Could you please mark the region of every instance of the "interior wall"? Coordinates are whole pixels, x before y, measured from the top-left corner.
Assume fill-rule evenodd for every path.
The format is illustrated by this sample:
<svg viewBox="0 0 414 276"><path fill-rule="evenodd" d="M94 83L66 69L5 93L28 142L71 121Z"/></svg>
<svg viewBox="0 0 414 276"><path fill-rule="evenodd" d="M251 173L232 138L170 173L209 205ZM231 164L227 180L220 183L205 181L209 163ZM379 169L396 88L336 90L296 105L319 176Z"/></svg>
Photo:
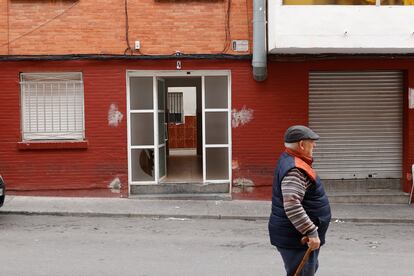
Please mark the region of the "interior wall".
<svg viewBox="0 0 414 276"><path fill-rule="evenodd" d="M166 87L196 87L196 100L197 106L196 110L197 118L197 155L202 155L202 99L201 95L202 89L201 77L194 77L188 76L190 77L169 77L165 78Z"/></svg>
<svg viewBox="0 0 414 276"><path fill-rule="evenodd" d="M196 116L196 111L197 107L196 100L196 87L168 87L168 93L179 92L183 93L183 108L184 116Z"/></svg>
<svg viewBox="0 0 414 276"><path fill-rule="evenodd" d="M168 144L170 149L184 148L188 149L192 149L196 148L197 144L197 140L196 107L196 87L168 87L168 93L182 93L182 122L176 123L172 122L168 122ZM170 106L167 99L167 108Z"/></svg>

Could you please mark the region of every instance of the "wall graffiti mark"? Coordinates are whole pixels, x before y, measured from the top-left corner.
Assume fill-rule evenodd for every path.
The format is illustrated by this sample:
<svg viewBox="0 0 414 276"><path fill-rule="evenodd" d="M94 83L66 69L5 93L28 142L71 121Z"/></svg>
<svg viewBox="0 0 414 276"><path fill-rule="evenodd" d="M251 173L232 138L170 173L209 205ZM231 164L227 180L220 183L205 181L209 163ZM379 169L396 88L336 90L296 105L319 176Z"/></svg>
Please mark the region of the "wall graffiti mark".
<svg viewBox="0 0 414 276"><path fill-rule="evenodd" d="M112 127L117 127L122 120L123 118L123 114L118 110L118 106L117 105L112 103L109 108L108 115L108 125Z"/></svg>
<svg viewBox="0 0 414 276"><path fill-rule="evenodd" d="M250 122L253 118L253 110L249 108L246 108L246 106L242 106L244 107L241 110L237 111L237 109L233 109L232 112L232 127L235 128L246 124Z"/></svg>
<svg viewBox="0 0 414 276"><path fill-rule="evenodd" d="M254 182L252 180L245 178L237 178L233 180L234 187L235 186L246 187L250 187L254 186Z"/></svg>
<svg viewBox="0 0 414 276"><path fill-rule="evenodd" d="M112 193L120 193L122 184L119 178L117 176L116 178L112 180L112 181L108 186L108 188L110 188Z"/></svg>
<svg viewBox="0 0 414 276"><path fill-rule="evenodd" d="M237 193L246 192L252 192L254 187L255 186L253 181L249 179L245 178L237 178L233 180L233 192Z"/></svg>
<svg viewBox="0 0 414 276"><path fill-rule="evenodd" d="M237 160L232 160L232 169L235 170L239 169L239 165L240 167L239 162L238 160Z"/></svg>

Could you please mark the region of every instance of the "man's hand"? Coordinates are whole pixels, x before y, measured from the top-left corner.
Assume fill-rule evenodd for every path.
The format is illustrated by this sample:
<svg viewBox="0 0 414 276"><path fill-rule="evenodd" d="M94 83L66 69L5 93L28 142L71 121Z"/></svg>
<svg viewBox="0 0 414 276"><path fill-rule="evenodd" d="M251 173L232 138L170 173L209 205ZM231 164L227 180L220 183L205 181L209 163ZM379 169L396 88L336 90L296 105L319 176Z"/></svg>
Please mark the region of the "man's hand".
<svg viewBox="0 0 414 276"><path fill-rule="evenodd" d="M308 247L312 249L312 251L316 250L320 248L320 241L319 237L309 237L308 235Z"/></svg>

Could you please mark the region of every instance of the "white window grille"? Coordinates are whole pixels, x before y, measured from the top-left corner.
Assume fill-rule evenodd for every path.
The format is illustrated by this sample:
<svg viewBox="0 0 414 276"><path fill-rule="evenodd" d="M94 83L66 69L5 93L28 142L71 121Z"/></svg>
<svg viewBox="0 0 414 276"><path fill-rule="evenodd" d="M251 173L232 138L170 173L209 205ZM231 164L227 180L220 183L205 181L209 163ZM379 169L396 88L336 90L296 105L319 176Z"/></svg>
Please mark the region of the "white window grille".
<svg viewBox="0 0 414 276"><path fill-rule="evenodd" d="M62 140L73 139L80 140L84 139L84 99L82 73L22 73L21 78L22 124L22 130L23 140Z"/></svg>

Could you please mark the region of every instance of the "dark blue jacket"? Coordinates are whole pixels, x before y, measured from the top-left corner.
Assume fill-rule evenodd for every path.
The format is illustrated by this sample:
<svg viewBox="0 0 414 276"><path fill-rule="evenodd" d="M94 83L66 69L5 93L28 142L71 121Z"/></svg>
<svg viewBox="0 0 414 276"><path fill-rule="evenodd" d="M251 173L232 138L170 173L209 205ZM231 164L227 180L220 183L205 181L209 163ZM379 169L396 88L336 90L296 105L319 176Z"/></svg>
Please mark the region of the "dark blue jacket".
<svg viewBox="0 0 414 276"><path fill-rule="evenodd" d="M309 217L318 228L318 233L322 246L325 242L325 235L328 228L331 217L331 212L329 202L319 177L315 175L312 169L304 161L297 157L292 156L285 152L280 157L275 172L272 191L272 210L268 225L271 244L283 248L306 248L306 245L302 245L300 241L303 236L292 224L286 215L283 205L283 198L281 190L281 182L288 172L295 167L299 169L309 177L313 183L306 191L302 204Z"/></svg>

